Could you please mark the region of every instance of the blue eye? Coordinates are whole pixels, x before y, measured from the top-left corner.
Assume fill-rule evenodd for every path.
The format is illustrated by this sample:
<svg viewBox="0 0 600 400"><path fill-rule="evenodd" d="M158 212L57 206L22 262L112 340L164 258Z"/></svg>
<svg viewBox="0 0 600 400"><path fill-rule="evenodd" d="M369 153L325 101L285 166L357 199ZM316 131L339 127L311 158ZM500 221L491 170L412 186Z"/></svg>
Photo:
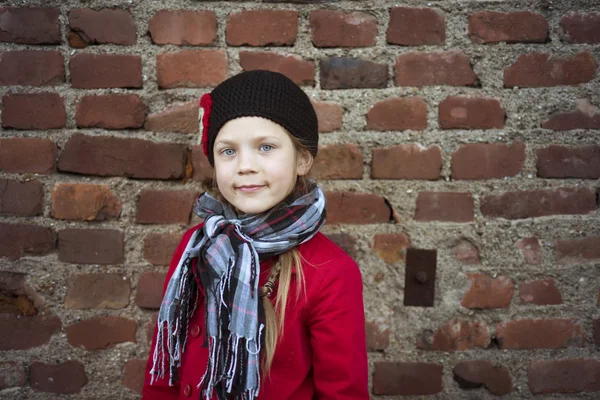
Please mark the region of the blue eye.
<svg viewBox="0 0 600 400"><path fill-rule="evenodd" d="M267 152L271 151L273 148L273 146L266 144L264 144L260 146L260 150Z"/></svg>
<svg viewBox="0 0 600 400"><path fill-rule="evenodd" d="M227 156L231 156L234 155L235 151L232 149L225 149L221 151L221 154L223 154Z"/></svg>

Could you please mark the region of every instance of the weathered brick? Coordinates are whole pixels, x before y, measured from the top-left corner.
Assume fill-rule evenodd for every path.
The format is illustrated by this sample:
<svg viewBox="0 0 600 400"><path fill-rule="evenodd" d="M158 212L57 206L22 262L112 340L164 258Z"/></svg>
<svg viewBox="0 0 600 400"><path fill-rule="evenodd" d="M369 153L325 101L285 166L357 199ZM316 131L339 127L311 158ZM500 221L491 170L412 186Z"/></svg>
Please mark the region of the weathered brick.
<svg viewBox="0 0 600 400"><path fill-rule="evenodd" d="M58 364L47 364L35 361L31 364L29 377L32 388L37 391L64 394L72 394L79 393L88 381L84 366L80 361L69 360Z"/></svg>
<svg viewBox="0 0 600 400"><path fill-rule="evenodd" d="M411 52L402 54L397 57L395 71L395 82L397 86L415 86L419 87L424 86L438 85L459 86L472 86L476 85L478 81L476 76L471 67L469 59L464 53L456 51L449 51L445 52L428 53L416 52Z"/></svg>
<svg viewBox="0 0 600 400"><path fill-rule="evenodd" d="M378 234L373 237L372 247L375 253L383 260L388 263L394 263L402 260L406 260L406 250L410 245L410 241L406 234L402 233L391 233L389 234Z"/></svg>
<svg viewBox="0 0 600 400"><path fill-rule="evenodd" d="M69 325L66 329L67 341L74 347L80 347L86 350L95 350L113 347L116 343L131 342L136 343L136 338L137 322L126 318L115 316L99 316Z"/></svg>
<svg viewBox="0 0 600 400"><path fill-rule="evenodd" d="M576 99L576 110L571 112L557 113L552 114L549 119L542 122L541 127L547 129L560 130L587 129L600 129L600 109L592 104L586 99Z"/></svg>
<svg viewBox="0 0 600 400"><path fill-rule="evenodd" d="M115 8L103 8L99 10L95 10L82 8L72 9L69 13L69 29L70 27L69 39L71 46L79 48L94 44L102 44L135 45L137 38L137 27L133 17L128 10Z"/></svg>
<svg viewBox="0 0 600 400"><path fill-rule="evenodd" d="M147 108L138 95L126 95L110 94L108 95L98 95L84 96L78 104L75 116L76 125L80 128L90 128L94 127L106 129L116 129L139 128L143 126Z"/></svg>
<svg viewBox="0 0 600 400"><path fill-rule="evenodd" d="M160 308L162 297L163 286L166 278L166 273L158 272L146 272L141 275L137 285L137 291L135 299L136 305L141 308L157 309Z"/></svg>
<svg viewBox="0 0 600 400"><path fill-rule="evenodd" d="M48 317L44 316L23 317L15 314L0 314L0 334L3 339L0 343L0 351L13 350L23 350L44 345L50 342L52 335L59 332L62 326L61 320L55 316Z"/></svg>
<svg viewBox="0 0 600 400"><path fill-rule="evenodd" d="M158 54L156 57L157 80L160 88L164 89L180 87L200 87L215 86L227 78L228 72L228 67L227 56L223 50L186 50L181 52ZM200 65L207 66L206 68L199 68Z"/></svg>
<svg viewBox="0 0 600 400"><path fill-rule="evenodd" d="M170 263L174 253L181 239L181 234L168 234L150 233L144 239L143 255L146 260L153 265L161 265L168 266Z"/></svg>
<svg viewBox="0 0 600 400"><path fill-rule="evenodd" d="M374 179L402 179L437 180L440 176L442 164L442 159L440 147L436 145L426 148L418 144L408 144L395 146L388 148L375 148L372 152L372 164L371 177Z"/></svg>
<svg viewBox="0 0 600 400"><path fill-rule="evenodd" d="M0 223L0 255L13 260L21 258L26 254L37 255L42 255L47 254L56 248L56 240L53 231L49 228L33 225Z"/></svg>
<svg viewBox="0 0 600 400"><path fill-rule="evenodd" d="M356 258L357 254L356 243L356 239L351 235L347 233L332 233L325 235L343 250L352 258Z"/></svg>
<svg viewBox="0 0 600 400"><path fill-rule="evenodd" d="M543 279L523 282L519 284L519 296L522 303L540 305L551 305L562 304L563 302L561 294L555 284L554 279L550 278Z"/></svg>
<svg viewBox="0 0 600 400"><path fill-rule="evenodd" d="M516 246L520 251L525 260L526 263L532 265L538 265L542 262L542 258L541 249L539 241L537 237L527 237L517 241Z"/></svg>
<svg viewBox="0 0 600 400"><path fill-rule="evenodd" d="M117 219L121 211L121 201L115 194L111 192L108 186L89 184L74 184L60 183L55 185L52 195L52 217L58 219L81 220L91 221L94 220Z"/></svg>
<svg viewBox="0 0 600 400"><path fill-rule="evenodd" d="M44 298L33 289L27 282L28 274L24 273L4 271L0 271L0 292L3 293L3 300L0 304L0 313L7 313L25 316L37 315L39 310L43 309L46 305Z"/></svg>
<svg viewBox="0 0 600 400"><path fill-rule="evenodd" d="M22 387L26 385L27 379L24 368L20 362L9 361L5 362L0 362L0 390L2 390L13 387Z"/></svg>
<svg viewBox="0 0 600 400"><path fill-rule="evenodd" d="M65 82L65 78L64 57L59 51L46 51L24 50L22 51L0 52L0 86L20 85L25 86L54 86Z"/></svg>
<svg viewBox="0 0 600 400"><path fill-rule="evenodd" d="M491 362L487 360L472 360L468 361L460 361L453 369L453 375L454 379L462 389L471 389L483 386L494 396L503 396L512 392L512 380L509 372L507 368L502 366L496 366Z"/></svg>
<svg viewBox="0 0 600 400"><path fill-rule="evenodd" d="M417 344L417 347L422 349L452 352L455 351L461 351L478 348L487 348L491 342L488 326L485 322L451 319L439 328L433 335L431 343L422 341L423 337Z"/></svg>
<svg viewBox="0 0 600 400"><path fill-rule="evenodd" d="M366 47L375 45L377 33L377 23L375 18L370 14L363 12L348 12L324 9L310 11L309 18L312 41L315 47Z"/></svg>
<svg viewBox="0 0 600 400"><path fill-rule="evenodd" d="M313 62L309 61L293 56L286 56L278 53L268 52L258 52L242 51L239 53L240 65L244 71L259 70L268 70L281 73L289 78L298 85L307 85L314 86L315 80L315 68Z"/></svg>
<svg viewBox="0 0 600 400"><path fill-rule="evenodd" d="M50 139L34 138L8 138L4 139L0 139L0 171L11 173L31 173L48 174L56 171L56 161L57 149L55 144Z"/></svg>
<svg viewBox="0 0 600 400"><path fill-rule="evenodd" d="M551 58L551 54L545 53L533 53L523 54L518 57L514 64L504 70L504 87L513 87L517 86L522 88L549 87L563 85L575 85L588 82L596 76L597 63L591 53L586 51L578 53L572 56L556 57Z"/></svg>
<svg viewBox="0 0 600 400"><path fill-rule="evenodd" d="M119 273L88 273L86 274L73 274L68 277L67 284L67 291L64 303L65 308L70 309L88 309L92 308L101 309L120 309L126 307L129 303L129 298L131 290L131 283L129 278Z"/></svg>
<svg viewBox="0 0 600 400"><path fill-rule="evenodd" d="M445 20L444 14L439 9L408 7L394 7L390 9L390 19L386 35L388 43L406 46L435 45L440 45L444 43L446 39Z"/></svg>
<svg viewBox="0 0 600 400"><path fill-rule="evenodd" d="M142 88L142 62L140 56L119 54L101 54L79 53L71 57L70 61L71 83L73 88L85 89L106 88Z"/></svg>
<svg viewBox="0 0 600 400"><path fill-rule="evenodd" d="M212 44L215 40L217 36L217 20L215 12L211 11L179 10L159 10L150 18L148 29L154 44L192 45L190 46L208 45Z"/></svg>
<svg viewBox="0 0 600 400"><path fill-rule="evenodd" d="M550 145L550 146L536 150L537 162L536 164L538 177L549 178L572 178L595 179L600 178L600 145L595 145L576 147L571 147L556 145Z"/></svg>
<svg viewBox="0 0 600 400"><path fill-rule="evenodd" d="M59 44L61 41L61 37L59 19L59 9L55 8L29 7L0 7L0 42L7 42L25 44Z"/></svg>
<svg viewBox="0 0 600 400"><path fill-rule="evenodd" d="M407 130L423 130L427 128L427 105L421 97L395 97L377 102L368 112L366 117L367 121L367 129L381 131L394 130L398 131Z"/></svg>
<svg viewBox="0 0 600 400"><path fill-rule="evenodd" d="M381 325L371 321L367 321L365 325L366 338L367 346L367 351L383 351L388 347L389 343L389 337L390 331L389 327Z"/></svg>
<svg viewBox="0 0 600 400"><path fill-rule="evenodd" d="M33 216L38 215L42 213L44 191L42 183L36 180L22 182L18 180L0 178L0 215Z"/></svg>
<svg viewBox="0 0 600 400"><path fill-rule="evenodd" d="M600 381L598 377L600 374L600 361L591 359L564 359L560 360L535 360L530 363L528 371L528 380L529 390L534 394L561 393L588 392L596 392L600 391Z"/></svg>
<svg viewBox="0 0 600 400"><path fill-rule="evenodd" d="M331 144L320 148L313 167L314 177L319 180L338 179L362 179L364 158L360 151L360 148L355 144Z"/></svg>
<svg viewBox="0 0 600 400"><path fill-rule="evenodd" d="M452 249L455 259L462 263L471 265L480 263L479 251L475 245L468 240L462 239Z"/></svg>
<svg viewBox="0 0 600 400"><path fill-rule="evenodd" d="M441 392L443 388L442 378L443 372L443 366L438 364L430 363L396 362L379 361L375 362L373 376L373 393L377 395L401 395L410 396L433 395Z"/></svg>
<svg viewBox="0 0 600 400"><path fill-rule="evenodd" d="M198 192L181 190L177 191L169 190L145 190L140 193L138 204L138 211L136 219L136 223L147 224L189 224L192 208L195 200L198 196Z"/></svg>
<svg viewBox="0 0 600 400"><path fill-rule="evenodd" d="M390 210L386 204L384 198L375 194L365 193L343 192L331 192L326 193L327 203L327 224L361 224L384 223L389 221L390 217ZM347 212L352 209L352 213Z"/></svg>
<svg viewBox="0 0 600 400"><path fill-rule="evenodd" d="M502 143L474 143L462 145L456 151L452 153L451 164L451 174L453 179L460 180L473 180L488 179L510 177L517 175L523 167L526 156L525 152L526 148L525 143L516 141L509 145Z"/></svg>
<svg viewBox="0 0 600 400"><path fill-rule="evenodd" d="M571 12L562 17L560 23L564 41L571 43L582 43L595 44L600 43L600 14L596 13L589 13Z"/></svg>
<svg viewBox="0 0 600 400"><path fill-rule="evenodd" d="M584 345L585 339L585 333L581 325L574 319L525 319L500 322L496 327L496 337L501 349L549 349L573 347L580 347Z"/></svg>
<svg viewBox="0 0 600 400"><path fill-rule="evenodd" d="M388 68L386 64L380 64L373 62L354 58L342 57L330 57L320 61L320 80L322 89L380 88L387 88L388 74Z"/></svg>
<svg viewBox="0 0 600 400"><path fill-rule="evenodd" d="M38 93L34 94L28 93L9 93L3 96L3 110L2 127L28 130L41 129L54 129L63 128L66 123L66 111L63 99L57 93Z"/></svg>
<svg viewBox="0 0 600 400"><path fill-rule="evenodd" d="M244 45L255 46L289 46L294 44L296 40L298 29L298 12L289 10L250 10L230 14L228 18L226 32L226 40L228 45L233 46L240 46Z"/></svg>
<svg viewBox="0 0 600 400"><path fill-rule="evenodd" d="M156 143L151 141L133 138L119 138L107 136L92 136L80 134L74 134L68 140L59 158L58 166L61 171L90 175L109 176L122 176L140 179L177 179L183 176L186 159L186 150L184 145L172 143Z"/></svg>
<svg viewBox="0 0 600 400"><path fill-rule="evenodd" d="M128 388L136 392L141 395L144 382L147 359L129 359L125 365L124 370L123 385Z"/></svg>
<svg viewBox="0 0 600 400"><path fill-rule="evenodd" d="M458 222L470 222L474 220L473 199L471 193L435 192L424 191L419 193L416 201L415 220L420 221L435 221Z"/></svg>
<svg viewBox="0 0 600 400"><path fill-rule="evenodd" d="M514 290L514 284L510 277L506 276L500 276L493 278L484 274L477 273L467 275L470 284L468 290L461 301L461 305L466 308L479 309L508 308L512 298Z"/></svg>
<svg viewBox="0 0 600 400"><path fill-rule="evenodd" d="M195 134L199 132L198 120L199 102L196 100L181 104L171 104L166 108L158 112L148 115L144 124L144 129L156 132L170 132L190 134Z"/></svg>
<svg viewBox="0 0 600 400"><path fill-rule="evenodd" d="M146 337L148 345L151 345L152 343L153 338L155 329L156 329L157 325L158 312L154 312L152 317L150 321L146 324Z"/></svg>
<svg viewBox="0 0 600 400"><path fill-rule="evenodd" d="M192 146L191 153L193 174L192 176L192 180L201 182L210 179L214 179L214 169L210 164L206 155L204 154L202 145L196 145Z"/></svg>
<svg viewBox="0 0 600 400"><path fill-rule="evenodd" d="M102 229L82 229L68 228L58 232L58 257L60 261L72 263L85 264L121 264L125 262L124 249L124 233L118 230Z"/></svg>
<svg viewBox="0 0 600 400"><path fill-rule="evenodd" d="M483 215L489 218L522 219L553 215L580 214L587 214L596 210L597 208L594 192L586 188L560 188L556 190L539 190L508 192L502 194L485 196L481 201L481 211Z"/></svg>
<svg viewBox="0 0 600 400"><path fill-rule="evenodd" d="M555 253L555 259L561 264L574 264L590 262L597 262L600 258L600 236L590 236L578 239L563 239L554 241Z"/></svg>
<svg viewBox="0 0 600 400"><path fill-rule="evenodd" d="M344 112L344 108L338 104L334 103L318 101L311 101L317 115L318 123L318 128L320 133L330 132L338 130L342 128Z"/></svg>
<svg viewBox="0 0 600 400"><path fill-rule="evenodd" d="M507 12L487 11L480 11L472 13L469 19L469 36L473 43L483 44L503 42L510 43L544 43L548 40L549 25L545 18L540 14L528 11Z"/></svg>
<svg viewBox="0 0 600 400"><path fill-rule="evenodd" d="M500 129L504 127L505 113L499 101L495 99L489 98L462 96L450 96L443 100L439 105L439 124L442 129Z"/></svg>

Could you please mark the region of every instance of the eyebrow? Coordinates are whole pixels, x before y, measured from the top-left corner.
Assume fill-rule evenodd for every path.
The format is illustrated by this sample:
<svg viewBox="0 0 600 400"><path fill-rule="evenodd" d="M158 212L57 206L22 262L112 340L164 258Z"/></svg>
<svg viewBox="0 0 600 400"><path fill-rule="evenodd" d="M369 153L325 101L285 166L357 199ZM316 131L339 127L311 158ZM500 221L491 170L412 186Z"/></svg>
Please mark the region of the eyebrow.
<svg viewBox="0 0 600 400"><path fill-rule="evenodd" d="M253 140L254 142L273 141L273 140L278 141L280 141L280 139L274 136L261 136L254 139ZM215 142L215 145L219 144L220 145L231 145L236 143L235 141L224 139L220 139Z"/></svg>

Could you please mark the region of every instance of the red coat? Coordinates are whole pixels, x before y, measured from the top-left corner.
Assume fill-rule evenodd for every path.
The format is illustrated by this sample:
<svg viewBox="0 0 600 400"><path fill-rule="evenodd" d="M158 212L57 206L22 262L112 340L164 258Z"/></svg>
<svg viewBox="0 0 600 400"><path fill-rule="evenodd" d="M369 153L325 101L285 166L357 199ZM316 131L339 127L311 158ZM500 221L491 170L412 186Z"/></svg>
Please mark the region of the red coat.
<svg viewBox="0 0 600 400"><path fill-rule="evenodd" d="M361 275L357 264L337 246L319 232L315 237L297 247L304 260L303 267L307 294L297 303L294 277L291 284L285 319L283 336L276 349L269 378L261 377L260 400L368 400L368 371ZM149 371L152 365L152 354L156 337L156 328L146 370L143 391L143 400L158 400L198 398L200 394L197 386L205 370L208 356L207 349L202 347L204 330L203 323L204 305L201 300L190 322L188 340L179 374L180 380L173 386L168 386L168 375L150 385ZM198 225L186 232L173 257L167 276L165 287L179 260L192 233L202 225ZM274 260L261 261L260 286L265 283ZM276 299L277 287L270 299Z"/></svg>

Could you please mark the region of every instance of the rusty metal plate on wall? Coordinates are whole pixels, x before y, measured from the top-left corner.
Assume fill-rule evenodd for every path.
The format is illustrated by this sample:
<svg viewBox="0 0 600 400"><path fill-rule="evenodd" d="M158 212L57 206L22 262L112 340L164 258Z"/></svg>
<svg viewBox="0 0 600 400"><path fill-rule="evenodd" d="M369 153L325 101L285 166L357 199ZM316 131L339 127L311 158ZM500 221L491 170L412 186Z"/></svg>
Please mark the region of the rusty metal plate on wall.
<svg viewBox="0 0 600 400"><path fill-rule="evenodd" d="M437 250L429 250L408 248L406 255L405 287L404 292L404 306L411 306L431 307L434 305L435 285L437 261Z"/></svg>

